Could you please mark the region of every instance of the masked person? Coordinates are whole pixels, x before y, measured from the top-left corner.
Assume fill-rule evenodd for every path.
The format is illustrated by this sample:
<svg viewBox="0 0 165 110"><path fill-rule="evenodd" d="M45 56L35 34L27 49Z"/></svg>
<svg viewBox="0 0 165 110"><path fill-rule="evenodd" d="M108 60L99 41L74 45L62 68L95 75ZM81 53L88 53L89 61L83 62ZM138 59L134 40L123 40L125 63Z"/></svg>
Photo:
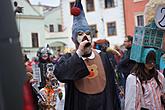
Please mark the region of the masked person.
<svg viewBox="0 0 165 110"><path fill-rule="evenodd" d="M136 64L133 69L131 73L128 77L126 82L126 86L125 105L125 110L164 110L165 101L164 99L165 93L164 86L165 88L164 82L165 80L163 74L158 71L155 67L157 58L156 57L156 50L152 48L148 48L144 50L143 55L143 62L139 63Z"/></svg>
<svg viewBox="0 0 165 110"><path fill-rule="evenodd" d="M55 67L54 73L57 79L62 82L66 83L66 85L65 92L66 90L65 99L65 105L64 110L119 110L120 108L120 104L117 95L114 77L114 71L108 59L108 57L105 53L100 51L100 53L97 51L92 49L91 42L92 42L91 33L87 22L85 16L81 2L81 0L76 0L74 7L73 9L72 7L72 14L74 14L72 32L72 39L75 44L76 48L76 52L72 55L68 53L68 54L62 56L58 62ZM79 12L79 14L76 13Z"/></svg>
<svg viewBox="0 0 165 110"><path fill-rule="evenodd" d="M45 47L39 48L39 49L37 53L38 60L37 63L36 62L33 66L33 69L34 79L37 79L40 84L38 85L40 90L42 88L46 85L46 78L48 70L49 70L48 65L52 64L51 58L50 57L52 54L51 50L49 46L47 46Z"/></svg>

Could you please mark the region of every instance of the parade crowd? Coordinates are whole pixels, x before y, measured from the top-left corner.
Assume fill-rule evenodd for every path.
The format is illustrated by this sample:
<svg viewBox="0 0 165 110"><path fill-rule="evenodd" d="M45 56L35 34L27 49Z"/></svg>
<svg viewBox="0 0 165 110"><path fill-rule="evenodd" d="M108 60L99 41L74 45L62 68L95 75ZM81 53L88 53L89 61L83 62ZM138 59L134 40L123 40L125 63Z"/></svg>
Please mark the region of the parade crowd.
<svg viewBox="0 0 165 110"><path fill-rule="evenodd" d="M53 54L51 47L48 45L39 49L34 58L30 59L24 53L24 57L23 55L26 71L26 80L24 86L24 110L165 110L165 81L164 77L165 73L165 55L163 51L159 55L158 53L159 49L153 46L143 47L141 53L137 50L132 48L135 38L129 35L127 37L126 35L122 46L115 45L114 47L110 47L110 41L106 39L99 39L95 41L92 40L92 32L91 32L86 19L81 2L81 0L76 0L74 6L71 11L73 16L72 35L71 39L75 45L75 49L68 52L61 52L59 49L56 55ZM142 59L138 61L130 58L132 52L136 53L134 54L141 54L140 59Z"/></svg>

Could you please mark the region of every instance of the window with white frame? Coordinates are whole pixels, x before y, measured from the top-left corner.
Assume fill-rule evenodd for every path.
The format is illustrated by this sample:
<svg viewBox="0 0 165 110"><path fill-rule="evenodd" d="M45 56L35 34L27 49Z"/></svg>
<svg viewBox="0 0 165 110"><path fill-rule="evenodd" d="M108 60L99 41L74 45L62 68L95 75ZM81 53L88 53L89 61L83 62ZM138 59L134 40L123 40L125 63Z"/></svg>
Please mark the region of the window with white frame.
<svg viewBox="0 0 165 110"><path fill-rule="evenodd" d="M54 32L54 25L52 24L49 25L49 30L50 32Z"/></svg>
<svg viewBox="0 0 165 110"><path fill-rule="evenodd" d="M38 40L38 33L31 33L32 41L32 47L39 47Z"/></svg>
<svg viewBox="0 0 165 110"><path fill-rule="evenodd" d="M62 25L60 24L58 24L58 32L62 32L63 30L62 29Z"/></svg>
<svg viewBox="0 0 165 110"><path fill-rule="evenodd" d="M116 22L111 22L107 23L107 30L108 36L118 35L117 34L116 25Z"/></svg>
<svg viewBox="0 0 165 110"><path fill-rule="evenodd" d="M94 0L86 0L86 8L87 12L94 11L95 9L94 4Z"/></svg>
<svg viewBox="0 0 165 110"><path fill-rule="evenodd" d="M104 0L105 8L110 8L115 7L115 3L114 0Z"/></svg>
<svg viewBox="0 0 165 110"><path fill-rule="evenodd" d="M97 29L97 25L93 24L95 25L89 25L91 31L94 38L98 37L97 36L97 31L98 33Z"/></svg>
<svg viewBox="0 0 165 110"><path fill-rule="evenodd" d="M144 26L144 15L137 15L136 18L136 26Z"/></svg>

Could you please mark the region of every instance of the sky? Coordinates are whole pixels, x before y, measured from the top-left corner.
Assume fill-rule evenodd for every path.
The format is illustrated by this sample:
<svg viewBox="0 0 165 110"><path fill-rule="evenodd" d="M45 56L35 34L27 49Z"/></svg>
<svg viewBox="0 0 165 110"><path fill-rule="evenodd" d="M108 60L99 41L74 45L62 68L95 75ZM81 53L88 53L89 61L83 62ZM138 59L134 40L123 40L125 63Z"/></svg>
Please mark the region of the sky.
<svg viewBox="0 0 165 110"><path fill-rule="evenodd" d="M54 6L58 6L60 2L60 0L29 0L32 4L36 4L35 5L39 3L39 2L44 5Z"/></svg>

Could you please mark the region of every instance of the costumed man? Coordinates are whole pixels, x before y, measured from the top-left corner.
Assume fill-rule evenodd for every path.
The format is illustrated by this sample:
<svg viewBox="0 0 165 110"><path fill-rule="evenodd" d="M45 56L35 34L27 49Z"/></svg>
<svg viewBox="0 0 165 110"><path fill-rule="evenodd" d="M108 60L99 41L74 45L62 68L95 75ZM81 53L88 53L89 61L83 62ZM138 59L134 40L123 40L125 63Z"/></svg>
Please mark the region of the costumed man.
<svg viewBox="0 0 165 110"><path fill-rule="evenodd" d="M51 49L47 46L43 48L40 48L37 54L37 55L39 58L39 59L38 63L34 63L33 66L33 79L39 81L32 85L35 90L38 97L38 104L41 110L56 110L57 96L60 97L57 99L61 100L63 95L62 91L59 87L59 83L53 73L54 69L54 66L51 59L51 54L52 56ZM41 83L38 83L39 82Z"/></svg>
<svg viewBox="0 0 165 110"><path fill-rule="evenodd" d="M43 47L38 50L37 55L38 59L38 63L34 65L33 64L33 68L34 78L38 77L36 78L38 79L40 83L39 85L39 89L43 88L46 84L46 80L45 80L47 75L48 67L48 66L52 64L51 58L50 57L52 54L50 47L48 45L45 47Z"/></svg>
<svg viewBox="0 0 165 110"><path fill-rule="evenodd" d="M72 55L68 53L67 54L62 56L58 62L55 67L54 73L57 79L62 82L66 83L66 85L65 92L66 90L65 99L65 105L64 110L120 110L120 102L118 97L116 88L114 74L115 76L114 70L110 62L109 61L108 56L103 52L99 51L99 52L93 49L92 48L91 41L92 43L91 32L87 23L81 2L81 0L76 0L75 3L74 7L72 8L71 12L74 16L73 20L72 33L72 39L75 44L76 48L76 52Z"/></svg>
<svg viewBox="0 0 165 110"><path fill-rule="evenodd" d="M50 60L51 50L47 44L47 46L40 48L39 49L37 52L37 57L39 58L35 58L33 62L32 63L33 76L33 80L37 81L36 82L32 84L33 90L35 91L35 95L39 98L37 98L37 102L41 101L39 100L42 99L41 95L39 93L40 89L44 88L46 85L47 72L49 69L48 70L49 66L49 65L53 65L51 60ZM38 104L38 108L40 108L41 110L42 107L40 103Z"/></svg>

